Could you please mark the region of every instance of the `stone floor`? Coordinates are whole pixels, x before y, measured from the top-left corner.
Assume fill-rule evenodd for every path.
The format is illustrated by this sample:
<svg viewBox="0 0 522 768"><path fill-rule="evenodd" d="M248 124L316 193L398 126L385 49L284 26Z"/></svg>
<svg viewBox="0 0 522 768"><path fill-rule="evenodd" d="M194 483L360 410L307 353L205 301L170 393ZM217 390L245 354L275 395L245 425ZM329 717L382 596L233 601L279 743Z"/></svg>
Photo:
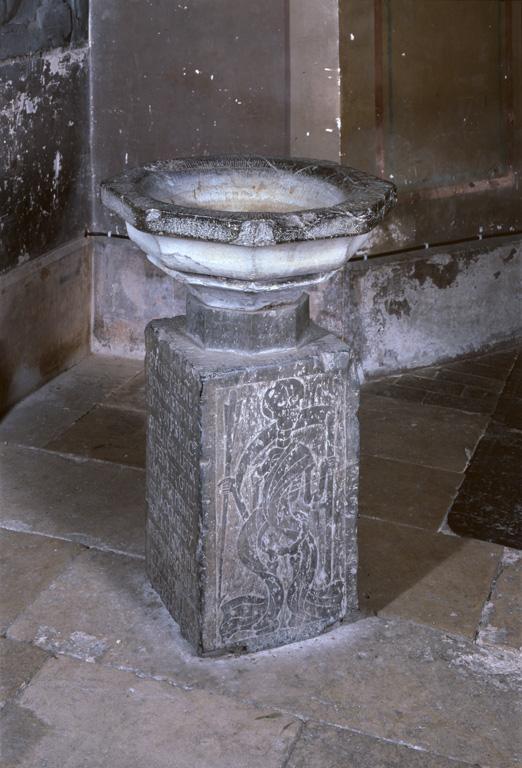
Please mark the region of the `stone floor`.
<svg viewBox="0 0 522 768"><path fill-rule="evenodd" d="M457 768L467 766L514 768L521 759L521 554L469 525L463 538L452 533L451 511L472 515L483 491L455 506L472 470L477 450L488 437L503 395L512 392L517 350L505 350L441 367L417 371L366 385L361 405L360 592L363 617L317 639L250 656L195 659L145 577L143 565L145 396L139 362L92 356L26 399L0 423L0 534L2 558L0 611L2 767L51 768L184 768L188 766L219 768ZM515 475L503 479L505 494L512 498ZM492 463L497 453L486 444L483 468ZM509 446L512 465L520 445Z"/></svg>

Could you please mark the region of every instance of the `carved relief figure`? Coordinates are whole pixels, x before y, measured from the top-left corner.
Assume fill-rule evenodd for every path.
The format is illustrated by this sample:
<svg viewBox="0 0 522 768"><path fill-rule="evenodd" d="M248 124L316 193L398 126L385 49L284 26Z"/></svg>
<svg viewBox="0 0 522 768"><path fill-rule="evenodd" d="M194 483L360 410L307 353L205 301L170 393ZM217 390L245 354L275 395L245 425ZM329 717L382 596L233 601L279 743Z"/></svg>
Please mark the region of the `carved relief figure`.
<svg viewBox="0 0 522 768"><path fill-rule="evenodd" d="M227 507L231 498L243 522L237 541L237 554L243 566L256 576L257 590L221 602L220 634L224 641L238 641L245 636L298 626L304 622L339 614L343 598L342 566L334 552L335 535L340 535L336 518L335 491L335 410L332 404L304 406L305 386L297 377L278 381L265 390L260 409L268 424L250 440L235 462L235 470L219 483L223 495L222 542L225 534ZM227 418L229 425L236 417L229 402ZM230 446L226 445L226 464L230 466ZM234 439L229 432L227 441Z"/></svg>

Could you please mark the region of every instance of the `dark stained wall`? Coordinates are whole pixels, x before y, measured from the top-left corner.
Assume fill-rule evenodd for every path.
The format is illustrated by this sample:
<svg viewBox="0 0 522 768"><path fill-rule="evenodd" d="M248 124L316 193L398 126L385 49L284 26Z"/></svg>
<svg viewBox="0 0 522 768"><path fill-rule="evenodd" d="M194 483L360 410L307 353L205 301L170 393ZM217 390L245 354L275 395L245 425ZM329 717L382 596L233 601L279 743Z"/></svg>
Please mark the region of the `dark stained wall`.
<svg viewBox="0 0 522 768"><path fill-rule="evenodd" d="M0 49L3 59L16 57L67 46L81 44L87 40L88 32L88 0L4 0L0 5Z"/></svg>
<svg viewBox="0 0 522 768"><path fill-rule="evenodd" d="M286 154L289 148L287 10L287 0L264 0L260 2L236 0L92 0L91 18L93 86L94 229L121 232L121 222L109 216L101 207L98 194L99 182L130 167L157 159L223 152L252 152L266 154Z"/></svg>
<svg viewBox="0 0 522 768"><path fill-rule="evenodd" d="M340 0L340 35L342 111L342 160L391 179L399 186L399 205L372 237L372 250L378 252L487 235L508 234L522 229L521 186L522 150L522 0L352 0Z"/></svg>
<svg viewBox="0 0 522 768"><path fill-rule="evenodd" d="M88 196L89 129L88 124L88 9L86 0L4 0L0 5L0 153L0 272L4 272L81 235L89 219Z"/></svg>

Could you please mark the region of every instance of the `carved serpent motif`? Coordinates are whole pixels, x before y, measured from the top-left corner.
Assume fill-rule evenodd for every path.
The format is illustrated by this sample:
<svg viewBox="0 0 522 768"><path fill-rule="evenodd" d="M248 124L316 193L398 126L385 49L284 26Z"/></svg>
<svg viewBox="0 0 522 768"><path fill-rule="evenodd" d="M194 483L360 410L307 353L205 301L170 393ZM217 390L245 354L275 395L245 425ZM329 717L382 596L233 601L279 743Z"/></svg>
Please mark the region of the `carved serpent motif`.
<svg viewBox="0 0 522 768"><path fill-rule="evenodd" d="M334 489L334 408L326 405L303 407L304 385L298 378L279 380L265 390L261 410L270 423L253 437L240 455L234 472L220 481L225 510L228 497L232 497L243 522L237 541L237 553L242 564L257 577L262 591L222 600L220 632L223 641L237 641L246 635L259 634L299 625L306 621L326 617L340 611L343 598L343 583L338 574L332 572L332 550ZM323 435L323 452L310 447L319 429Z"/></svg>

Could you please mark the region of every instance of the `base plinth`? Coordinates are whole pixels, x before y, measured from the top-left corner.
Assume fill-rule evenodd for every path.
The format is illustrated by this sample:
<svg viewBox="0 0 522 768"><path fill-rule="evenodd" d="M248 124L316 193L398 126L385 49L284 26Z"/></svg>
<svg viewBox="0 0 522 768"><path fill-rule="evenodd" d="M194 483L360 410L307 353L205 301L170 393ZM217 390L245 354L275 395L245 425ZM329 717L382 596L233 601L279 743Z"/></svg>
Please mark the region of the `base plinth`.
<svg viewBox="0 0 522 768"><path fill-rule="evenodd" d="M358 464L358 383L349 349L338 339L316 327L298 349L251 354L201 349L185 331L185 317L151 322L146 331L149 418L147 453L147 570L152 583L188 640L201 653L237 650L254 651L317 635L357 608L357 560L356 527Z"/></svg>

